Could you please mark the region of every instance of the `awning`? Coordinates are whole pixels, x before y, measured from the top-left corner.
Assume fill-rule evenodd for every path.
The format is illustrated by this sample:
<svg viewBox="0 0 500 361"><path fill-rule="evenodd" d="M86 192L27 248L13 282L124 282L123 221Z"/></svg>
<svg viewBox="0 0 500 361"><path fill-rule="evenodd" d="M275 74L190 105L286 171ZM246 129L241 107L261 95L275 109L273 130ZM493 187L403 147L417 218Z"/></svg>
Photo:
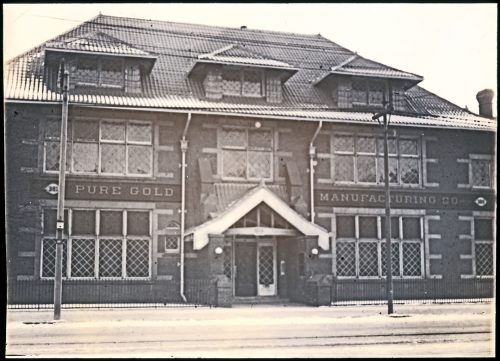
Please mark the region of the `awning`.
<svg viewBox="0 0 500 361"><path fill-rule="evenodd" d="M214 218L200 225L187 230L185 235L193 238L193 250L200 250L208 244L210 234L222 234L240 219L257 206L262 203L268 205L271 209L282 217L300 232L306 236L318 236L318 245L324 250L329 250L329 233L323 228L310 222L294 210L284 201L267 187L263 183L250 190L238 200L233 203L223 212L218 215Z"/></svg>

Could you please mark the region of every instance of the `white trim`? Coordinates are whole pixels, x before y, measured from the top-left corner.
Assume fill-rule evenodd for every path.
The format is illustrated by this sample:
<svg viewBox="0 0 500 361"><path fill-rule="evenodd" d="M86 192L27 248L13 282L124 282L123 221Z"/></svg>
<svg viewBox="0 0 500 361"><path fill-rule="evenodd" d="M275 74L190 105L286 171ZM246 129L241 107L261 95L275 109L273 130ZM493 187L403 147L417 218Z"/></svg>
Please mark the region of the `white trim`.
<svg viewBox="0 0 500 361"><path fill-rule="evenodd" d="M261 185L246 193L248 194L236 202L224 212L217 217L187 231L185 236L193 235L193 246L194 250L200 250L208 244L209 240L209 234L222 234L247 213L262 203L267 204L271 209L282 217L302 233L306 235L314 236L318 236L318 243L321 248L325 250L329 250L329 233L321 227L308 221L290 207L267 187Z"/></svg>
<svg viewBox="0 0 500 361"><path fill-rule="evenodd" d="M228 235L241 235L262 236L296 236L300 234L294 229L286 229L266 227L247 227L245 228L230 228L223 234Z"/></svg>

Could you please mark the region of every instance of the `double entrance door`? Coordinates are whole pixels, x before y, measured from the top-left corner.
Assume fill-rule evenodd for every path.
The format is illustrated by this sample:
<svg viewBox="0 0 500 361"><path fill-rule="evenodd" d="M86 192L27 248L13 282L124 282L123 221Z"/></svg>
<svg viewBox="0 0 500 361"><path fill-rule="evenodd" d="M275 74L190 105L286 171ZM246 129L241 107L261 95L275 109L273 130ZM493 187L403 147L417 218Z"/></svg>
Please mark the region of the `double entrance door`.
<svg viewBox="0 0 500 361"><path fill-rule="evenodd" d="M264 296L273 296L277 294L276 253L276 240L249 240L234 241L233 251L234 296L239 297Z"/></svg>

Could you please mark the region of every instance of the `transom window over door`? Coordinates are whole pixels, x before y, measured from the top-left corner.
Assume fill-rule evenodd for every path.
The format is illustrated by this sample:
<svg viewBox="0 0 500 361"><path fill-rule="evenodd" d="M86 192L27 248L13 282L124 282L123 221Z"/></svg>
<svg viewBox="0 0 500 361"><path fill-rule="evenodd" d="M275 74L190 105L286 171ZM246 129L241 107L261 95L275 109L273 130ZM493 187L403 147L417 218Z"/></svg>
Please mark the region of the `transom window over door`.
<svg viewBox="0 0 500 361"><path fill-rule="evenodd" d="M220 162L222 170L222 177L226 179L237 179L258 180L262 179L271 180L273 176L272 168L273 146L273 139L271 130L236 128L221 128L219 131L219 146L221 158Z"/></svg>

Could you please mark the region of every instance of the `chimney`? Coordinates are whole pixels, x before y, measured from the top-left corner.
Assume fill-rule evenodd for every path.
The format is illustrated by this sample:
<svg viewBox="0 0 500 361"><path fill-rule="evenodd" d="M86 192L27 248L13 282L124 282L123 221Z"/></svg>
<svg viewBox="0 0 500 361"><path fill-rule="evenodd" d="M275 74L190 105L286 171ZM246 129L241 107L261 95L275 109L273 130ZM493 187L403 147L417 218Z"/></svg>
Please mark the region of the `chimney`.
<svg viewBox="0 0 500 361"><path fill-rule="evenodd" d="M476 97L479 103L479 115L485 117L489 118L493 118L492 102L494 94L494 91L490 89L485 89L477 93Z"/></svg>

